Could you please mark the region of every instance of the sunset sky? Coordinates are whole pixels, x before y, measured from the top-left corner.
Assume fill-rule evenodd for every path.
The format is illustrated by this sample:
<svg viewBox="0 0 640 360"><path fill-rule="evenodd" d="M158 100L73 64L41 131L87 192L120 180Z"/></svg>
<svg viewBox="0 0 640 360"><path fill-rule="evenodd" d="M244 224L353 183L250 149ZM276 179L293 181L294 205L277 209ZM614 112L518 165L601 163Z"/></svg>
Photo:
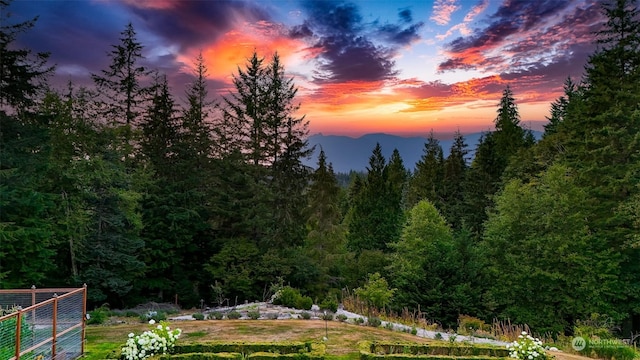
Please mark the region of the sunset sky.
<svg viewBox="0 0 640 360"><path fill-rule="evenodd" d="M509 84L515 95L523 125L541 131L551 102L561 94L564 81L568 75L579 81L588 57L596 48L593 32L599 29L603 20L597 0L369 0L347 1L261 0L218 1L194 0L14 0L9 9L15 22L39 16L36 27L19 39L20 44L37 51L48 51L57 69L54 82L61 84L70 80L87 85L91 75L109 66L108 53L128 23L132 23L144 48L145 64L166 74L177 99L184 98L185 84L192 80L193 61L201 51L209 71L209 88L212 96L228 94L232 76L254 50L268 58L275 50L281 55L287 73L298 86L302 112L310 122L310 132L356 136L381 132L400 135L426 135L431 129L439 133L460 131L467 133L491 129L502 90Z"/></svg>

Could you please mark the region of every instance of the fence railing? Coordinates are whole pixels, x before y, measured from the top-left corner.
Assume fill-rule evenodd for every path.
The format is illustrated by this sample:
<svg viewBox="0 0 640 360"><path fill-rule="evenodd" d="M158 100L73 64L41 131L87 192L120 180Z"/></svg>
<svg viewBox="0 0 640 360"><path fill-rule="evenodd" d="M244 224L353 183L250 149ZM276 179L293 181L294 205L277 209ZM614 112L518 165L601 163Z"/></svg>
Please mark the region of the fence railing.
<svg viewBox="0 0 640 360"><path fill-rule="evenodd" d="M5 308L13 308L14 312L0 317L0 360L69 360L77 358L84 353L85 324L86 308L86 295L87 291L86 286L82 288L77 288L9 290L0 290L0 307Z"/></svg>

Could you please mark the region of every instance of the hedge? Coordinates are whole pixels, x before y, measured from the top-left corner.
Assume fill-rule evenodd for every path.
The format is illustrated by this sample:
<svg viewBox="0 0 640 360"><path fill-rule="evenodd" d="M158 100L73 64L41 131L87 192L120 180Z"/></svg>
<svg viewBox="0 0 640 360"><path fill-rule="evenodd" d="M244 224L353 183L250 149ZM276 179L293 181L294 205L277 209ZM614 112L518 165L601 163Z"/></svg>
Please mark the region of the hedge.
<svg viewBox="0 0 640 360"><path fill-rule="evenodd" d="M242 360L243 358L242 354L238 353L228 353L222 352L220 353L188 353L168 355L168 354L160 356L158 360Z"/></svg>
<svg viewBox="0 0 640 360"><path fill-rule="evenodd" d="M185 360L240 360L244 359L257 360L323 360L325 349L324 344L313 344L309 342L254 343L236 342L231 343L211 342L199 343L176 344L173 350L174 354L161 356L158 360L172 360L176 359Z"/></svg>
<svg viewBox="0 0 640 360"><path fill-rule="evenodd" d="M269 343L257 343L235 342L231 343L211 342L199 343L175 344L174 353L233 353L250 354L260 352L283 354L302 353L308 353L312 351L312 346L310 342L291 342Z"/></svg>
<svg viewBox="0 0 640 360"><path fill-rule="evenodd" d="M494 347L485 345L477 345L473 346L464 344L453 344L449 343L435 344L417 344L374 342L364 342L360 344L361 360L380 360L385 358L402 359L418 359L441 360L450 359L463 360L494 360L509 357L509 351L505 348Z"/></svg>

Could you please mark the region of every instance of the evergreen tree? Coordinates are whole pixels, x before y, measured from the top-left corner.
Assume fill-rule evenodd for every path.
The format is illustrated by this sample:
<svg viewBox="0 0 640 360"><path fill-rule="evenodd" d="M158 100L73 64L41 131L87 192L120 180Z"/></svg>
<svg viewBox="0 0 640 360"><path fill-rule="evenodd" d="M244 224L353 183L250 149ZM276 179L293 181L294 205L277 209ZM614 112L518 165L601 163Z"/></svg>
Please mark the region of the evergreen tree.
<svg viewBox="0 0 640 360"><path fill-rule="evenodd" d="M493 135L495 143L498 160L496 164L499 167L494 171L499 176L493 180L498 181L499 177L508 165L511 158L519 152L521 148L529 147L533 144L529 138L530 132L524 129L520 126L520 118L514 96L509 86L507 86L502 95L497 112L499 112L494 122L495 126L495 131Z"/></svg>
<svg viewBox="0 0 640 360"><path fill-rule="evenodd" d="M448 156L444 162L442 193L443 205L442 214L453 229L457 230L461 228L464 215L464 183L468 168L467 159L468 150L462 134L457 131Z"/></svg>
<svg viewBox="0 0 640 360"><path fill-rule="evenodd" d="M191 239L186 225L189 221L191 210L182 201L185 188L181 181L185 175L179 171L177 152L180 148L180 144L177 111L165 76L163 76L156 79L150 106L142 120L141 128L142 132L141 144L142 152L147 158L154 173L154 179L143 199L143 216L144 228L141 235L145 243L143 254L146 265L146 274L138 286L147 293L156 294L152 298L159 301L170 300L176 292L176 277L182 277L186 268L182 265L185 261L183 249L190 244ZM185 294L180 293L179 298L186 305Z"/></svg>
<svg viewBox="0 0 640 360"><path fill-rule="evenodd" d="M487 218L487 212L492 204L491 197L498 189L498 180L501 174L499 172L500 167L493 133L489 132L482 135L477 146L474 158L465 178L464 185L464 212L463 221L475 237L479 238L482 232L484 222Z"/></svg>
<svg viewBox="0 0 640 360"><path fill-rule="evenodd" d="M189 86L186 91L187 106L183 111L181 128L181 135L186 148L182 149L184 158L194 158L198 160L190 163L196 166L195 171L202 171L211 156L214 154L214 142L212 138L212 130L208 122L212 120L213 110L215 105L213 101L209 99L208 90L206 81L208 71L201 53L195 60L195 79Z"/></svg>
<svg viewBox="0 0 640 360"><path fill-rule="evenodd" d="M233 76L233 83L236 92L225 98L223 112L228 130L236 130L238 134L239 149L253 165L268 165L275 159L269 159L265 150L267 138L266 131L267 124L266 97L265 79L266 75L266 70L263 64L264 59L259 57L255 51L244 69L238 68L238 74ZM230 138L231 134L222 134L225 139ZM229 139L222 142L229 143Z"/></svg>
<svg viewBox="0 0 640 360"><path fill-rule="evenodd" d="M393 187L398 188L398 184L391 184L389 180L389 168L383 155L380 144L376 144L370 157L366 179L359 190L353 193L352 204L345 220L348 227L347 240L348 248L358 254L365 250L372 250L388 252L390 245L398 240L402 224L402 208L401 199L393 195ZM398 173L402 172L402 164L396 158L394 167Z"/></svg>
<svg viewBox="0 0 640 360"><path fill-rule="evenodd" d="M102 70L100 74L92 74L92 78L102 97L102 113L111 125L125 125L129 127L135 125L141 115L145 102L150 90L142 84L143 79L152 73L139 63L144 59L142 53L143 47L138 41L133 26L130 22L121 33L120 43L112 46L112 50L108 53L111 63L108 69Z"/></svg>
<svg viewBox="0 0 640 360"><path fill-rule="evenodd" d="M564 120L568 113L570 104L574 101L578 101L575 98L579 95L578 91L579 91L578 87L569 76L565 81L563 89L564 90L564 94L551 104L550 117L547 118L549 122L544 125L545 132L543 136L546 137L557 132L558 125Z"/></svg>
<svg viewBox="0 0 640 360"><path fill-rule="evenodd" d="M463 284L461 257L459 253L451 230L436 208L428 200L423 200L409 211L408 220L402 231L400 241L393 245L394 251L390 267L392 285L397 289L394 301L394 308L399 311L403 308L407 307L425 312L430 319L436 319L445 326L454 326L460 314L473 308L469 301L470 294L466 292L469 288L469 284Z"/></svg>
<svg viewBox="0 0 640 360"><path fill-rule="evenodd" d="M343 282L346 248L345 228L342 223L342 215L339 204L341 191L330 163L328 165L325 152L321 149L318 159L318 165L311 177L312 181L308 188L307 226L309 230L305 243L305 251L320 271L320 278L317 282L319 287L316 291L325 294L329 287L340 289Z"/></svg>
<svg viewBox="0 0 640 360"><path fill-rule="evenodd" d="M422 157L416 165L415 171L409 181L407 196L407 207L411 208L421 200L428 200L438 207L441 205L440 194L442 188L444 159L443 152L438 140L435 137L433 131L431 131L424 148Z"/></svg>
<svg viewBox="0 0 640 360"><path fill-rule="evenodd" d="M28 287L33 284L41 284L55 270L55 256L58 243L54 235L55 198L48 190L47 179L44 175L48 169L50 132L47 123L49 119L35 107L46 89L47 75L54 69L46 64L48 54L41 53L33 54L31 50L18 47L16 41L19 34L28 31L35 25L36 19L16 24L9 22L9 1L1 0L0 6L0 188L0 288Z"/></svg>
<svg viewBox="0 0 640 360"><path fill-rule="evenodd" d="M39 96L43 95L43 90L45 90L47 77L55 69L47 64L49 53L33 53L30 49L18 48L15 43L18 35L32 29L35 25L37 18L16 24L12 24L9 20L10 14L9 8L10 0L0 0L0 111L6 111L10 109L16 112L23 112L31 108Z"/></svg>
<svg viewBox="0 0 640 360"><path fill-rule="evenodd" d="M620 257L614 249L610 249L588 218L589 196L585 189L579 186L576 174L572 169L561 165L554 165L526 185L519 180L510 180L496 198L496 206L486 224L486 230L482 246L488 259L487 268L489 290L486 302L500 317L529 325L537 332L563 333L571 330L575 320L588 318L592 313L606 314L620 320L618 311L611 300L618 298L621 284L618 279L617 269Z"/></svg>
<svg viewBox="0 0 640 360"><path fill-rule="evenodd" d="M300 105L294 101L297 91L292 78L286 78L283 67L276 52L266 72L267 76L267 98L265 102L267 104L266 117L268 126L266 147L267 158L272 159L272 182L274 226L269 245L282 246L300 245L306 235L304 212L306 205L306 199L305 192L308 185L309 175L309 169L303 164L303 160L309 157L314 149L308 147L308 123L303 116L295 117Z"/></svg>

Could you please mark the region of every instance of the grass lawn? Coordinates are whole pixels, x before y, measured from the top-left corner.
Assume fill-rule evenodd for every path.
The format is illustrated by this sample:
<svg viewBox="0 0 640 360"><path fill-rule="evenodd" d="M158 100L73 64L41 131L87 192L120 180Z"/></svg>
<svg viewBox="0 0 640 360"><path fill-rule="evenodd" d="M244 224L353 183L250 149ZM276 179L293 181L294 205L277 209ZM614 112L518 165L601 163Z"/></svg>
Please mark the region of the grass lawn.
<svg viewBox="0 0 640 360"><path fill-rule="evenodd" d="M170 322L171 328L179 328L183 331L178 343L209 341L239 341L260 342L303 341L321 342L325 334L325 322L321 320L215 320L193 321L176 321ZM396 332L382 328L375 328L344 323L330 320L327 324L326 358L330 360L359 360L358 341L384 341L414 343L427 343L435 341L406 333ZM149 324L133 322L124 324L87 326L86 333L85 360L98 360L115 358L126 341L129 333L133 332L137 334L149 329ZM577 355L559 352L554 352L555 360L586 360L591 359ZM122 320L129 321L133 320L124 318Z"/></svg>
<svg viewBox="0 0 640 360"><path fill-rule="evenodd" d="M181 343L213 340L220 341L244 341L267 342L292 341L306 341L321 342L325 334L325 322L321 320L297 320L215 320L193 321L176 321L170 322L170 327L182 329L182 334L178 342ZM343 323L330 320L327 324L327 335L326 348L327 358L358 359L357 343L366 340L390 341L424 343L434 341L406 333L395 332L382 328L375 328ZM131 323L129 324L87 326L86 333L85 359L92 360L103 359L116 356L126 341L129 333L133 332L137 334L149 329L149 324Z"/></svg>

